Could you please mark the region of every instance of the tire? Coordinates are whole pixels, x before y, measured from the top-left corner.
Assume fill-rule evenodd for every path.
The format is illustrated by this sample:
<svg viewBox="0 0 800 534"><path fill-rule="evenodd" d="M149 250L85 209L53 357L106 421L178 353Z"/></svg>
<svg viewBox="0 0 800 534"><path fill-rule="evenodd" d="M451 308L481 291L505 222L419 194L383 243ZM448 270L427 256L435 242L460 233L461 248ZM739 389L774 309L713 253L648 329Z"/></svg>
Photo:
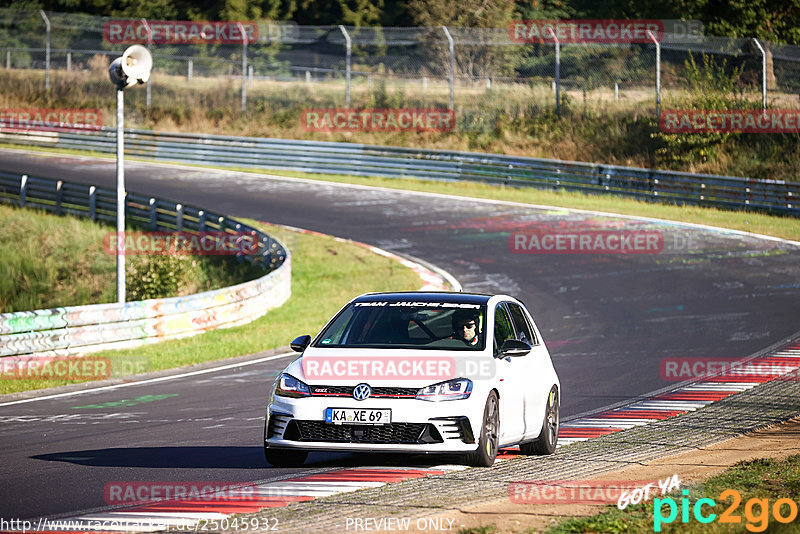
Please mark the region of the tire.
<svg viewBox="0 0 800 534"><path fill-rule="evenodd" d="M496 393L492 391L487 398L480 432L479 443L477 450L467 455L467 464L476 467L488 467L492 466L497 455L499 436L499 401Z"/></svg>
<svg viewBox="0 0 800 534"><path fill-rule="evenodd" d="M266 460L274 467L298 467L303 465L308 455L308 451L301 450L269 448L265 446L264 451Z"/></svg>
<svg viewBox="0 0 800 534"><path fill-rule="evenodd" d="M545 415L541 431L537 439L531 442L520 444L520 449L523 454L530 455L549 455L555 452L557 444L559 424L559 399L557 387L554 385L551 389L546 402Z"/></svg>

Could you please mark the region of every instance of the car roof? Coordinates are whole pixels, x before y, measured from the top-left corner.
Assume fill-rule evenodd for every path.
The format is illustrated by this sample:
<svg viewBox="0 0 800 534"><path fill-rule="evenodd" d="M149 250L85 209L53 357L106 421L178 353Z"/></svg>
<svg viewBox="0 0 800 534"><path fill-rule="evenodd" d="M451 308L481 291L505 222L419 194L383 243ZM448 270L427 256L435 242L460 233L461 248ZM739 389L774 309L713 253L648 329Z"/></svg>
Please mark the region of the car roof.
<svg viewBox="0 0 800 534"><path fill-rule="evenodd" d="M473 293L451 292L426 292L395 292L373 293L362 295L353 300L353 302L379 302L383 301L392 302L446 302L472 304L485 304L491 299L493 295Z"/></svg>

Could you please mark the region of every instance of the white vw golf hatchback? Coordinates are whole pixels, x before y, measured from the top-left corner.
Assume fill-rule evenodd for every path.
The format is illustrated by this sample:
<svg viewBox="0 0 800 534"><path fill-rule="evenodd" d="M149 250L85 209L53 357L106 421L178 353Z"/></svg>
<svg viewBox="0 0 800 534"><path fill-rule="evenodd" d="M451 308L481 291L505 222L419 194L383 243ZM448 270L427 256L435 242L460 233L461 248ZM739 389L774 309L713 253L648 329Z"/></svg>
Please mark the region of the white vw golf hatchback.
<svg viewBox="0 0 800 534"><path fill-rule="evenodd" d="M265 459L274 466L302 465L310 451L341 451L462 454L468 465L492 466L499 447L519 444L523 454L551 454L556 450L559 422L560 384L549 353L531 316L523 304L510 296L436 292L364 294L344 306L313 340L308 335L296 338L290 346L303 354L280 373L271 391L264 429Z"/></svg>

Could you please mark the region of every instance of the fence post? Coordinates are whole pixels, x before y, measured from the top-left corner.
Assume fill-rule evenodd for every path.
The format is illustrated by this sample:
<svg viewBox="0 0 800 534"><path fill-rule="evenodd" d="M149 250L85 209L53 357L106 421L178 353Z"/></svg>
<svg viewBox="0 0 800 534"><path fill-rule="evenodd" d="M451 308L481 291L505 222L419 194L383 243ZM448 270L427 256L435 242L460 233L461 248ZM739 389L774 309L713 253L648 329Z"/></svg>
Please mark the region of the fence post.
<svg viewBox="0 0 800 534"><path fill-rule="evenodd" d="M351 39L347 31L343 25L339 25L339 30L343 33L346 43L346 107L350 108L351 96L350 88L351 80Z"/></svg>
<svg viewBox="0 0 800 534"><path fill-rule="evenodd" d="M158 227L157 214L157 200L154 198L150 198L149 205L150 203L150 227L151 231L156 231Z"/></svg>
<svg viewBox="0 0 800 534"><path fill-rule="evenodd" d="M71 58L72 60L71 52L67 52L66 57L66 68L67 72L71 72Z"/></svg>
<svg viewBox="0 0 800 534"><path fill-rule="evenodd" d="M556 113L560 112L560 42L554 30L550 28L551 35L555 42L555 70L554 74L556 105Z"/></svg>
<svg viewBox="0 0 800 534"><path fill-rule="evenodd" d="M96 186L89 186L89 216L92 221L96 222Z"/></svg>
<svg viewBox="0 0 800 534"><path fill-rule="evenodd" d="M20 192L20 207L24 207L26 203L27 188L28 182L28 175L21 175Z"/></svg>
<svg viewBox="0 0 800 534"><path fill-rule="evenodd" d="M660 70L661 57L660 44L652 32L648 30L647 33L648 37L654 42L656 49L656 118L660 120L661 92L661 68Z"/></svg>
<svg viewBox="0 0 800 534"><path fill-rule="evenodd" d="M63 185L63 181L59 180L56 185L56 201L55 212L58 216L62 214Z"/></svg>
<svg viewBox="0 0 800 534"><path fill-rule="evenodd" d="M193 60L189 59L191 60L188 60L187 75L187 81L191 82L192 81L193 73Z"/></svg>
<svg viewBox="0 0 800 534"><path fill-rule="evenodd" d="M176 208L176 228L178 232L183 232L183 212L184 210L182 204L177 204L175 210Z"/></svg>
<svg viewBox="0 0 800 534"><path fill-rule="evenodd" d="M454 41L447 27L442 25L442 28L448 41L449 49L449 89L450 93L449 96L449 104L448 109L454 109Z"/></svg>
<svg viewBox="0 0 800 534"><path fill-rule="evenodd" d="M40 10L40 14L44 21L46 25L46 70L45 87L46 91L50 91L50 37L51 25L49 20L44 11L45 10Z"/></svg>
<svg viewBox="0 0 800 534"><path fill-rule="evenodd" d="M765 50L757 38L753 38L753 41L759 50L762 56L762 109L766 112L767 102L767 75L766 54Z"/></svg>
<svg viewBox="0 0 800 534"><path fill-rule="evenodd" d="M238 21L237 25L242 36L242 61L241 74L242 78L241 99L241 111L243 114L246 110L246 104L247 96L246 98L247 70L247 56L248 38L242 23Z"/></svg>
<svg viewBox="0 0 800 534"><path fill-rule="evenodd" d="M204 232L206 227L206 215L204 210L199 210L198 215L198 220L199 218L198 224L199 230L200 232Z"/></svg>
<svg viewBox="0 0 800 534"><path fill-rule="evenodd" d="M147 32L147 48L148 52L151 52L152 44L152 31L150 27L145 18L142 18L141 21L145 28ZM151 82L149 77L146 83L146 108L150 109L149 108L151 104Z"/></svg>

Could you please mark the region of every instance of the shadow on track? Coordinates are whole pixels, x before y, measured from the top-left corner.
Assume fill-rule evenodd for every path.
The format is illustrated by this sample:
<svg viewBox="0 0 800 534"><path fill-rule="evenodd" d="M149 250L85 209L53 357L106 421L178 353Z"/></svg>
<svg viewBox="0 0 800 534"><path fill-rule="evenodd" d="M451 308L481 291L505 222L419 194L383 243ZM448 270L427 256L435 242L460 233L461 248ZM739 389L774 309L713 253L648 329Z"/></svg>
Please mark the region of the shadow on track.
<svg viewBox="0 0 800 534"><path fill-rule="evenodd" d="M262 447L222 446L176 446L174 447L140 447L69 451L31 456L32 459L50 462L62 462L95 467L124 467L176 469L183 468L227 469L263 469L272 467L265 460ZM460 457L451 455L439 455L355 454L317 452L311 454L305 466L318 468L333 467L404 467L421 468L444 464L460 464Z"/></svg>

